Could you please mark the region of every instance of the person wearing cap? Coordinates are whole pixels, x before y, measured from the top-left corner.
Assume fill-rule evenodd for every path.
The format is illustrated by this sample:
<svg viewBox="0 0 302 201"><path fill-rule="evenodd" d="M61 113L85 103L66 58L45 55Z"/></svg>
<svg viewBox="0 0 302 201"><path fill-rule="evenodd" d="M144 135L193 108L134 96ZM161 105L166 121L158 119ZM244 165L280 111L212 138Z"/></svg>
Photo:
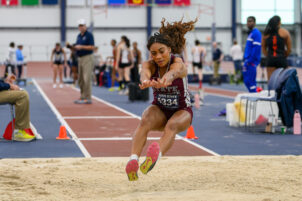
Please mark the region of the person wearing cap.
<svg viewBox="0 0 302 201"><path fill-rule="evenodd" d="M94 64L93 51L95 47L94 44L94 39L93 34L87 31L86 22L83 18L78 21L78 28L80 32L77 37L76 43L74 47L77 53L78 59L78 72L79 70L78 83L80 88L80 92L81 94L80 98L73 103L80 104L90 104L92 103L91 98L91 90L92 86L91 79L91 75L93 70Z"/></svg>

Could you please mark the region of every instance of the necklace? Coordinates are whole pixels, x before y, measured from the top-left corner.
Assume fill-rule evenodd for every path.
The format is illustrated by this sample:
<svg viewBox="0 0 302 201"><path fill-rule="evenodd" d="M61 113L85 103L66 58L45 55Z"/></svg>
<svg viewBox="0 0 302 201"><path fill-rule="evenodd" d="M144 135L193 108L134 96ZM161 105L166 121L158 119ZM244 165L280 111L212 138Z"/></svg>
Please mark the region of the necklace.
<svg viewBox="0 0 302 201"><path fill-rule="evenodd" d="M171 60L171 56L170 55L169 61L167 66L166 71L163 75L167 73L169 69ZM158 68L158 74L159 78L162 78L160 74L160 68Z"/></svg>

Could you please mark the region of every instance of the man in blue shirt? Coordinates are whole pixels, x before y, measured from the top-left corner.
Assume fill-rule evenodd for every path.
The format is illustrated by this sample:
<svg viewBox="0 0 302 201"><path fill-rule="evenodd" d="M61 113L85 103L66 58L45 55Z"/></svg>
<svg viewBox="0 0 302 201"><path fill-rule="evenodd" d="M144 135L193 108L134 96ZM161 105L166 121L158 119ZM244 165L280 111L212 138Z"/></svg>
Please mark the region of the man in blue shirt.
<svg viewBox="0 0 302 201"><path fill-rule="evenodd" d="M244 55L244 65L242 70L244 82L249 92L253 93L256 92L256 78L257 72L256 70L261 58L261 35L260 31L256 28L255 29L256 21L255 17L251 16L250 15L247 19L247 26L249 30Z"/></svg>
<svg viewBox="0 0 302 201"><path fill-rule="evenodd" d="M219 72L220 64L224 57L223 53L222 52L218 46L217 48L217 43L215 42L213 42L213 58L214 68L214 72L213 77L215 78L219 78Z"/></svg>
<svg viewBox="0 0 302 201"><path fill-rule="evenodd" d="M77 37L77 39L76 43L74 47L77 52L78 60L78 69L79 73L78 82L80 88L80 92L81 94L80 99L76 100L75 103L78 104L90 104L92 103L91 98L91 91L92 85L91 81L94 64L93 51L95 47L94 46L94 39L93 34L87 31L86 22L83 18L78 21L78 28L80 32Z"/></svg>
<svg viewBox="0 0 302 201"><path fill-rule="evenodd" d="M17 65L18 71L18 79L20 79L22 74L22 70L24 62L24 57L22 52L23 48L23 46L22 45L18 45L17 47L16 54Z"/></svg>

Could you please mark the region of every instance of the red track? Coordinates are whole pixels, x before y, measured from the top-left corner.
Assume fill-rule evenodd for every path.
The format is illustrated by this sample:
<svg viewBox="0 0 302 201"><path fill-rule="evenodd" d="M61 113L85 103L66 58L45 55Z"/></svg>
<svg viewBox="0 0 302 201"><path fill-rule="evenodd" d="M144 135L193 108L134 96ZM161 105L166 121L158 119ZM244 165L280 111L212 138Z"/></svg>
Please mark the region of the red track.
<svg viewBox="0 0 302 201"><path fill-rule="evenodd" d="M92 157L111 156L129 156L131 147L131 137L134 132L136 127L139 123L139 119L96 99L93 99L93 104L89 105L77 105L72 102L79 97L79 93L77 90L70 87L59 88L53 89L50 81L39 80L38 83L47 96L68 124ZM212 155L212 154L181 139L177 139L171 149L167 152L167 156L199 156ZM162 133L158 132L151 132L148 137L160 137ZM155 140L148 140L147 145L153 141ZM145 154L146 150L142 152Z"/></svg>

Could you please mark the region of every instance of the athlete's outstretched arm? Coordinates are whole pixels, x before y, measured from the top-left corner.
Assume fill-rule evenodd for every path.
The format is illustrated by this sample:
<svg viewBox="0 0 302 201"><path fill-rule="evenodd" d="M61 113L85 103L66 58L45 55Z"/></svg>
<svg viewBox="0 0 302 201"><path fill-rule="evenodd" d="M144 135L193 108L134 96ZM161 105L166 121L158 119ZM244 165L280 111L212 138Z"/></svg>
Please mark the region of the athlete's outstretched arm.
<svg viewBox="0 0 302 201"><path fill-rule="evenodd" d="M152 83L150 80L152 73L154 73L154 65L150 59L149 61L147 61L143 62L140 77L141 84L139 84L140 88L143 89L150 87L151 87L151 83Z"/></svg>
<svg viewBox="0 0 302 201"><path fill-rule="evenodd" d="M175 62L170 66L170 70L166 73L165 72L164 76L160 79L158 81L160 85L159 87L166 87L172 84L173 81L178 78L182 78L186 76L187 76L187 68L185 64L183 63L181 58L175 58Z"/></svg>

